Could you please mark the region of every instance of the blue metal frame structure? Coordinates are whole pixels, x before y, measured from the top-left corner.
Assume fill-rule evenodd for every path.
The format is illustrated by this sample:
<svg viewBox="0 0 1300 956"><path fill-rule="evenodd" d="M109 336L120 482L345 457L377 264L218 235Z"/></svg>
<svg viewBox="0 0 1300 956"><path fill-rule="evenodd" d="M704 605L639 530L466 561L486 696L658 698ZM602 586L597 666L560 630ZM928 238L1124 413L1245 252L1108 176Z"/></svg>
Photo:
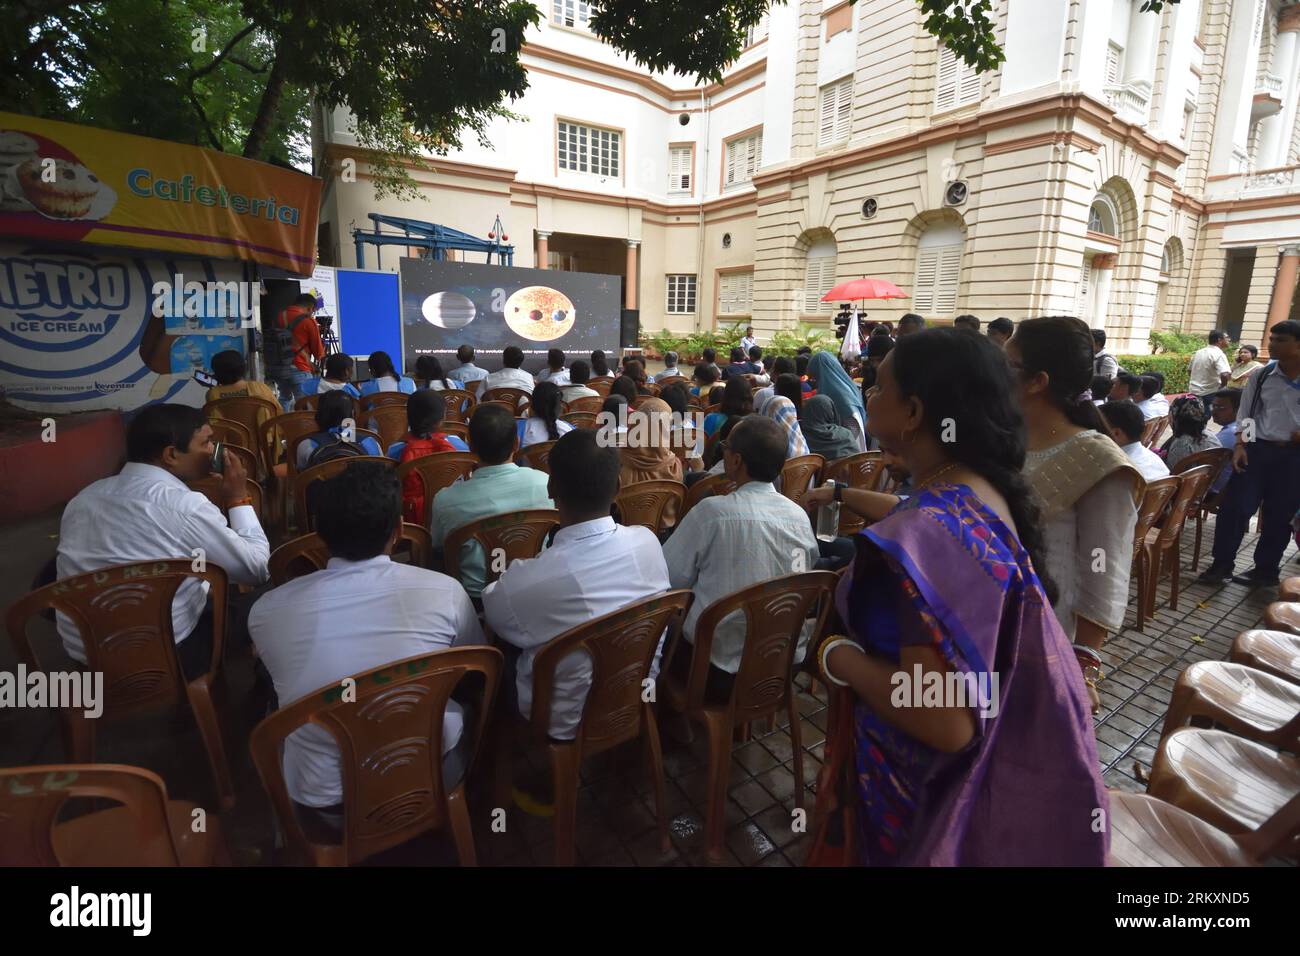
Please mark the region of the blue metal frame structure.
<svg viewBox="0 0 1300 956"><path fill-rule="evenodd" d="M487 263L492 263L494 254L501 265L513 266L514 245L504 243L497 239L482 239L452 228L420 220L371 213L367 216L375 225L374 231L353 228L357 268L365 269L364 250L366 243L375 246L377 259L381 259L383 247L387 245L431 249L434 260L445 260L447 249L485 253ZM401 234L381 231L384 225L402 230ZM498 237L502 236L499 217L494 232Z"/></svg>

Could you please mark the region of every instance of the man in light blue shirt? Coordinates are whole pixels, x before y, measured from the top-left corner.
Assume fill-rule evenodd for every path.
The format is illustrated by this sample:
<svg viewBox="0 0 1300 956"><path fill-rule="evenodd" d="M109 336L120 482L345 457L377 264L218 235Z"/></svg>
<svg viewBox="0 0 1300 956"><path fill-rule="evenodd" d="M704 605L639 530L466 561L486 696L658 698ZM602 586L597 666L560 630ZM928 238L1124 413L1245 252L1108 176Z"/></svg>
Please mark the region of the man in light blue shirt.
<svg viewBox="0 0 1300 956"><path fill-rule="evenodd" d="M471 346L461 345L458 349L456 355L457 359L461 364L449 372L448 377L462 382L466 385L486 379L488 375L488 371L479 367L474 364L475 352Z"/></svg>
<svg viewBox="0 0 1300 956"><path fill-rule="evenodd" d="M1234 449L1236 441L1237 425L1236 417L1238 413L1242 393L1240 389L1227 388L1214 393L1210 407L1213 421L1221 427L1216 436L1221 446L1230 451ZM1217 494L1225 488L1232 474L1232 467L1230 459L1211 485L1211 494Z"/></svg>
<svg viewBox="0 0 1300 956"><path fill-rule="evenodd" d="M469 446L482 462L467 480L459 481L435 494L432 509L431 531L434 547L442 548L449 534L470 523L489 516L523 510L555 508L547 492L548 475L540 470L517 466L512 459L518 448L518 436L514 416L503 405L484 404L475 408L469 423ZM472 598L479 598L486 583L486 558L480 544L470 541L460 551L460 580Z"/></svg>

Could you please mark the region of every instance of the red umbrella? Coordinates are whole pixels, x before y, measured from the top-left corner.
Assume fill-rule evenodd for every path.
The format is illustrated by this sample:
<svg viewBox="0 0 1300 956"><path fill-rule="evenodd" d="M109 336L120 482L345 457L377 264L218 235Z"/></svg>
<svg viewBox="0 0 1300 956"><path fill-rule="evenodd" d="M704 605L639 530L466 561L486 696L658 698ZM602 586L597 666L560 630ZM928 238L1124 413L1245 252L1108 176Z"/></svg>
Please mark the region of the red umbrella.
<svg viewBox="0 0 1300 956"><path fill-rule="evenodd" d="M904 298L909 297L894 284L887 280L871 278L861 278L838 285L822 297L821 301L831 301Z"/></svg>

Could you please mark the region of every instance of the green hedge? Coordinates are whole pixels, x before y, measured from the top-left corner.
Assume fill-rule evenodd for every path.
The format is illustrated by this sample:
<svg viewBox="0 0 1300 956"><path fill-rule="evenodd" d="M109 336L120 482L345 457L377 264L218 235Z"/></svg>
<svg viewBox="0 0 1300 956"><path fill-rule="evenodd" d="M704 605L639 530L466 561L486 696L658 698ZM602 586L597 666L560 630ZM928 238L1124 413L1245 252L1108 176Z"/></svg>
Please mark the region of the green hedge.
<svg viewBox="0 0 1300 956"><path fill-rule="evenodd" d="M661 330L652 334L640 333L640 346L661 355L668 351L678 352L680 363L692 363L697 361L704 348L711 347L716 350L720 361L724 361L731 348L740 344L747 322L739 322L712 330L685 335L676 334L668 330ZM838 342L828 332L801 323L795 329L782 329L773 334L770 342L763 347L765 355L794 355L800 346L807 345L815 351L823 348L838 351Z"/></svg>
<svg viewBox="0 0 1300 956"><path fill-rule="evenodd" d="M1171 354L1163 353L1154 355L1116 355L1119 365L1126 371L1139 375L1149 371L1158 371L1165 376L1165 386L1162 394L1170 395L1188 392L1190 354Z"/></svg>

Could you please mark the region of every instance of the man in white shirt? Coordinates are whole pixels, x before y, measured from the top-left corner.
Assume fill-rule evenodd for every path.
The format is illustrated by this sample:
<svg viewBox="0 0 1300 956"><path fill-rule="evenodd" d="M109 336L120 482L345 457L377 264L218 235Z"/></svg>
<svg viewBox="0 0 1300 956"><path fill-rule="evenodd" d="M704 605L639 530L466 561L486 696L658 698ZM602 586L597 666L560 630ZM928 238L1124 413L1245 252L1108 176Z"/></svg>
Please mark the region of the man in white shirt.
<svg viewBox="0 0 1300 956"><path fill-rule="evenodd" d="M561 349L553 348L548 350L547 367L539 372L535 379L536 383L549 381L561 387L569 384L569 372L565 367L565 353Z"/></svg>
<svg viewBox="0 0 1300 956"><path fill-rule="evenodd" d="M1135 399L1139 408L1142 412L1145 420L1150 420L1167 416L1169 412L1169 403L1167 399L1161 392L1163 383L1161 377L1149 374L1140 375L1141 387Z"/></svg>
<svg viewBox="0 0 1300 956"><path fill-rule="evenodd" d="M57 562L58 577L62 579L116 565L162 559L192 559L201 552L206 561L225 570L231 584L259 585L267 579L270 547L247 494L246 473L239 457L224 451L221 492L230 520L203 493L191 490L185 483L211 474L214 449L211 428L201 410L178 404L157 404L140 409L126 430L127 462L119 474L90 484L69 502L62 515ZM189 678L204 674L210 666L212 634L206 581L187 580L179 587L172 605L173 634L183 671ZM68 618L58 614L58 630L68 655L85 664L85 651L78 630Z"/></svg>
<svg viewBox="0 0 1300 956"><path fill-rule="evenodd" d="M479 394L480 398L492 389L506 387L520 389L531 395L535 384L532 375L522 369L524 357L522 350L516 346L509 346L502 352L503 368L487 375Z"/></svg>
<svg viewBox="0 0 1300 956"><path fill-rule="evenodd" d="M559 512L560 526L551 545L536 558L516 561L482 593L485 619L493 634L521 651L515 670L520 715L530 717L533 698L533 663L538 649L569 629L669 589L669 572L655 534L646 527L617 525L609 512L618 489L621 463L618 450L598 443L595 430L577 429L561 437L550 452L548 490ZM592 665L587 654L576 652L567 656L557 667L549 734L558 739L573 739L591 683ZM662 637L649 674L651 681L657 677Z"/></svg>
<svg viewBox="0 0 1300 956"><path fill-rule="evenodd" d="M679 359L678 353L674 351L666 351L664 357L665 369L654 376L653 381L657 383L670 378L683 377L677 366Z"/></svg>
<svg viewBox="0 0 1300 956"><path fill-rule="evenodd" d="M584 397L600 397L600 393L589 387L587 383L590 379L590 364L584 360L574 360L568 369L569 383L561 388L562 401L568 403Z"/></svg>
<svg viewBox="0 0 1300 956"><path fill-rule="evenodd" d="M1094 343L1094 375L1106 375L1109 378L1114 379L1120 370L1117 359L1105 348L1107 339L1106 331L1099 329L1092 329L1091 333Z"/></svg>
<svg viewBox="0 0 1300 956"><path fill-rule="evenodd" d="M1230 375L1230 367L1224 350L1228 344L1228 335L1223 330L1214 330L1208 334L1208 345L1194 353L1190 363L1189 378L1189 390L1201 400L1208 413L1213 394L1226 385Z"/></svg>
<svg viewBox="0 0 1300 956"><path fill-rule="evenodd" d="M745 587L771 578L814 569L819 556L818 544L806 511L776 490L773 484L786 461L787 437L775 420L751 414L735 425L722 445L725 474L739 486L731 494L703 499L688 512L663 547L672 587L693 589L696 595L684 623L684 637L693 644L696 624L706 606ZM739 667L746 631L744 614L737 612L720 621L713 639L709 685L713 699L727 693ZM673 671L682 677L690 661L685 647L674 654ZM812 625L810 621L805 627L794 660L802 660Z"/></svg>
<svg viewBox="0 0 1300 956"><path fill-rule="evenodd" d="M740 342L740 346L745 354L748 355L751 349L757 345L757 343L752 326L747 326L743 337Z"/></svg>
<svg viewBox="0 0 1300 956"><path fill-rule="evenodd" d="M471 346L461 345L458 349L456 355L457 359L461 364L448 373L448 378L460 381L467 385L473 382L486 379L490 373L474 364L475 352Z"/></svg>
<svg viewBox="0 0 1300 956"><path fill-rule="evenodd" d="M458 582L441 573L391 561L390 554L400 535L401 488L393 472L376 463L358 462L320 485L315 524L331 555L326 568L288 582L265 594L252 606L249 632L273 681L280 708L311 693L386 664L452 647L485 643L471 600ZM284 776L291 798L307 807L328 809L327 817L341 814L343 798L339 752L333 736L322 727L306 726L287 737L283 757ZM448 789L455 785L464 768L463 754L453 752L467 722L462 706L452 699L445 713L441 743Z"/></svg>
<svg viewBox="0 0 1300 956"><path fill-rule="evenodd" d="M1106 402L1099 408L1106 423L1110 436L1130 460L1145 480L1149 482L1168 476L1170 472L1163 459L1140 443L1146 423L1138 406L1129 401Z"/></svg>

